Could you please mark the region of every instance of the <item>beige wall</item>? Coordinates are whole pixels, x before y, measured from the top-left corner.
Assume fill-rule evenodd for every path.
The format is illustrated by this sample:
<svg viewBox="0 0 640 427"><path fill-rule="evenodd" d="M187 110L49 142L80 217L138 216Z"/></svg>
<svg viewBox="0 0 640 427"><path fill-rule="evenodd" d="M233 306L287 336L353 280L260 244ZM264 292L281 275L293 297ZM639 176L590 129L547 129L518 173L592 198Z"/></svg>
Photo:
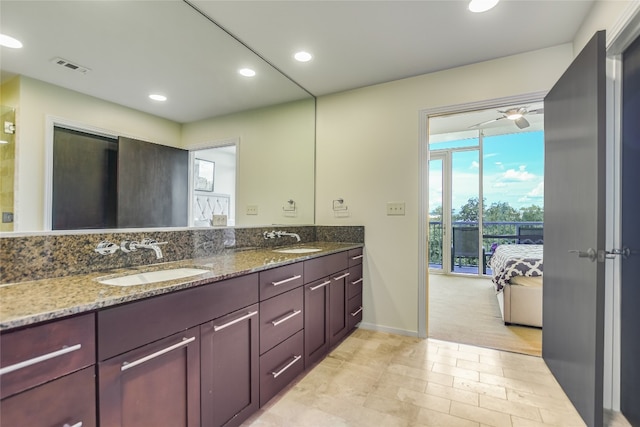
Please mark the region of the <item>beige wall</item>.
<svg viewBox="0 0 640 427"><path fill-rule="evenodd" d="M637 6L638 0L631 1L625 0L610 0L606 1L596 1L589 14L576 34L573 41L574 49L574 56L576 56L593 36L597 30L606 30L609 34L617 23L622 14L634 7L634 2Z"/></svg>
<svg viewBox="0 0 640 427"><path fill-rule="evenodd" d="M181 125L177 123L131 109L26 77L20 77L20 103L18 107L19 125L17 129L18 165L16 204L16 231L27 231L42 230L44 222L45 145L45 131L46 117L51 116L110 131L118 135L123 135L167 145L179 146Z"/></svg>
<svg viewBox="0 0 640 427"><path fill-rule="evenodd" d="M314 112L314 99L309 99L191 123L183 125L183 147L188 149L238 137L240 141L238 153L239 165L237 187L236 224L245 226L270 224L275 222L282 224L314 224ZM293 216L284 216L282 208L289 199L295 200L298 212ZM246 215L246 205L258 205L258 215Z"/></svg>
<svg viewBox="0 0 640 427"><path fill-rule="evenodd" d="M548 90L571 62L573 52L571 43L560 46L332 95L320 97L317 103L317 131L316 220L319 225L365 225L366 247L364 306L364 322L379 328L406 333L418 333L418 275L419 167L419 138L418 119L420 110L530 93ZM336 217L331 209L331 200L343 197L349 209L350 217ZM386 216L387 201L405 201L406 216Z"/></svg>

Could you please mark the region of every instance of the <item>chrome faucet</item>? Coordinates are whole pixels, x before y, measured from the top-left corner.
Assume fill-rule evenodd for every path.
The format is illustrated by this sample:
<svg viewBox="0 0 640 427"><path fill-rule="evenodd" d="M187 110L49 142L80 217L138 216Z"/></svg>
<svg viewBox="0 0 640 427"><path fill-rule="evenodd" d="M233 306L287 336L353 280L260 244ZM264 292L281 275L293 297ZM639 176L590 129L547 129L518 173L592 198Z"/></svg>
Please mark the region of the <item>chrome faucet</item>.
<svg viewBox="0 0 640 427"><path fill-rule="evenodd" d="M154 239L150 239L146 238L140 242L134 241L122 241L120 248L123 252L132 252L138 249L150 249L154 251L156 255L157 259L163 258L163 254L160 245L164 245L169 242L158 242Z"/></svg>
<svg viewBox="0 0 640 427"><path fill-rule="evenodd" d="M292 233L284 231L274 231L276 230L269 232L264 232L263 235L265 239L272 239L278 237L288 236L296 238L299 243L301 239L299 235L295 233Z"/></svg>

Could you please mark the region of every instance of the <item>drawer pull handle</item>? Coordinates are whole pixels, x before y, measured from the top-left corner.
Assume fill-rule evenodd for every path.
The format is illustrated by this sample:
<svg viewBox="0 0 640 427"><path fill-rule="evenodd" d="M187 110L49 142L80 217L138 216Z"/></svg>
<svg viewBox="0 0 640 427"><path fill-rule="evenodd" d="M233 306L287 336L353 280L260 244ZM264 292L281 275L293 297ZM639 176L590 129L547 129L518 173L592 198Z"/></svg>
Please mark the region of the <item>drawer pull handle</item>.
<svg viewBox="0 0 640 427"><path fill-rule="evenodd" d="M352 260L355 260L363 258L363 257L362 253L361 255L359 255L352 257Z"/></svg>
<svg viewBox="0 0 640 427"><path fill-rule="evenodd" d="M320 284L309 288L309 290L313 291L317 289L321 288L330 284L331 282L328 280Z"/></svg>
<svg viewBox="0 0 640 427"><path fill-rule="evenodd" d="M0 375L6 374L38 363L58 357L63 355L80 349L82 344L77 344L72 346L65 346L61 349L56 351L39 356L11 365L4 367L0 369Z"/></svg>
<svg viewBox="0 0 640 427"><path fill-rule="evenodd" d="M278 320L272 321L273 326L277 326L282 323L296 316L302 312L302 310L295 310L295 311Z"/></svg>
<svg viewBox="0 0 640 427"><path fill-rule="evenodd" d="M286 365L278 371L274 372L270 372L272 373L274 379L281 375L282 374L293 365L303 357L300 355L296 355L298 356L294 356L293 360Z"/></svg>
<svg viewBox="0 0 640 427"><path fill-rule="evenodd" d="M360 306L359 309L352 313L351 312L351 316L355 317L356 316L361 312L362 312L363 308L364 307Z"/></svg>
<svg viewBox="0 0 640 427"><path fill-rule="evenodd" d="M257 314L259 312L257 311L252 311L254 312L250 312L243 316L222 325L214 325L214 331L219 331L251 317Z"/></svg>
<svg viewBox="0 0 640 427"><path fill-rule="evenodd" d="M351 282L351 283L355 285L361 283L363 280L363 278L360 278L356 280Z"/></svg>
<svg viewBox="0 0 640 427"><path fill-rule="evenodd" d="M272 282L273 287L274 286L277 286L293 281L301 278L303 276L299 275L295 275L295 276L276 282Z"/></svg>
<svg viewBox="0 0 640 427"><path fill-rule="evenodd" d="M337 277L334 277L333 280L339 280L344 278L350 275L350 273L348 272L346 273L345 273Z"/></svg>
<svg viewBox="0 0 640 427"><path fill-rule="evenodd" d="M132 362L124 362L121 367L121 372L146 362L157 357L176 349L184 346L194 341L196 337L191 337L189 338L185 338L180 342L170 346L151 354L136 360Z"/></svg>
<svg viewBox="0 0 640 427"><path fill-rule="evenodd" d="M82 427L83 423L81 420L80 422L76 423L72 425L71 425L67 423L64 424L63 427Z"/></svg>

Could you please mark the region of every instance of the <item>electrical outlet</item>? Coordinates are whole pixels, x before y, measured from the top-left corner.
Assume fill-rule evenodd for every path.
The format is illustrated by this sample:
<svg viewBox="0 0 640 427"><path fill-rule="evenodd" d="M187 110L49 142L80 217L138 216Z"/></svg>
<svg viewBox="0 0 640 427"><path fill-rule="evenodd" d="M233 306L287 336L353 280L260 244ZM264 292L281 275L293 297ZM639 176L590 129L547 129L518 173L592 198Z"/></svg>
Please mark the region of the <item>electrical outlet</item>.
<svg viewBox="0 0 640 427"><path fill-rule="evenodd" d="M405 215L405 202L388 202L387 205L387 215Z"/></svg>
<svg viewBox="0 0 640 427"><path fill-rule="evenodd" d="M246 211L246 215L258 215L258 206L256 205L247 205Z"/></svg>
<svg viewBox="0 0 640 427"><path fill-rule="evenodd" d="M2 212L2 223L12 223L14 220L14 216L12 212Z"/></svg>

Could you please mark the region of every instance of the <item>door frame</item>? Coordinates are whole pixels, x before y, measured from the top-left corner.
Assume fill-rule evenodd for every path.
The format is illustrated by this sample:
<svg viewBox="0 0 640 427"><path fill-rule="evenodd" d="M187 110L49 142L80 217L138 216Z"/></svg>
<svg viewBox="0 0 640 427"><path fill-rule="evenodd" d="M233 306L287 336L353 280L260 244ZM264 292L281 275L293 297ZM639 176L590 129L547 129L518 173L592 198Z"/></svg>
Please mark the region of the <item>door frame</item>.
<svg viewBox="0 0 640 427"><path fill-rule="evenodd" d="M418 338L428 338L428 318L427 314L428 302L428 195L429 188L428 171L428 163L430 159L429 140L429 118L447 114L461 113L485 109L497 108L511 104L523 104L542 101L547 91L540 91L531 93L491 99L488 100L420 110L418 119L419 131L419 154L418 158L419 164L419 222L418 226L419 238L418 263L419 267L418 272Z"/></svg>
<svg viewBox="0 0 640 427"><path fill-rule="evenodd" d="M622 53L640 34L640 2L634 2L627 8L613 27L608 31L606 43L607 69L607 116L606 135L607 141L606 182L606 248L620 248L622 243L621 216L621 161L622 75ZM621 260L619 256L605 264L605 316L604 357L604 408L620 412L620 391L621 323L620 313L621 275Z"/></svg>
<svg viewBox="0 0 640 427"><path fill-rule="evenodd" d="M442 163L442 227L443 231L442 248L442 266L441 270L437 270L429 271L428 254L426 264L428 273L441 274L448 274L452 267L450 262L451 250L451 234L447 230L451 224L451 209L444 209L451 206L451 151L444 151L442 152L434 153L433 157L429 153L429 162L432 160L440 160ZM426 214L426 221L429 222L429 211ZM427 205L430 199L427 196ZM427 233L429 228L427 225Z"/></svg>

